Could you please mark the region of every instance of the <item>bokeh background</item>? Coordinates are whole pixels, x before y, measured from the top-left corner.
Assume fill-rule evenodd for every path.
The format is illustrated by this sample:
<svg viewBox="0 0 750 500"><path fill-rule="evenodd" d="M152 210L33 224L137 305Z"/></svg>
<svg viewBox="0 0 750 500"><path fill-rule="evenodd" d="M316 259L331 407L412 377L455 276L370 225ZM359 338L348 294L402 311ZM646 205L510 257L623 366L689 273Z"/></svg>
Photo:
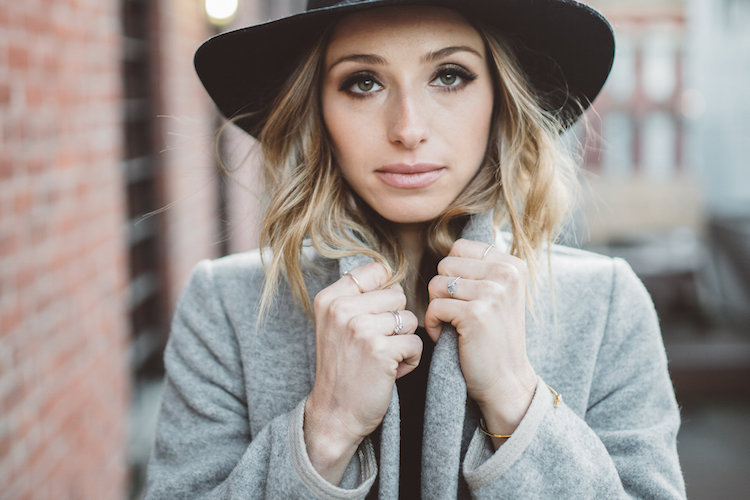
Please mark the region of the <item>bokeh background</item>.
<svg viewBox="0 0 750 500"><path fill-rule="evenodd" d="M257 247L258 191L251 140L231 129L217 144L215 132L221 123L192 70L192 54L201 41L220 31L302 10L304 0L240 0L235 13L227 0L191 0L0 0L0 499L105 499L140 498L163 377L161 355L175 301L196 261ZM661 319L672 374L683 415L679 445L690 498L744 498L750 485L750 134L750 0L592 0L614 24L619 45L612 77L588 117L589 127L574 130L584 147L586 195L565 242L626 258L650 289ZM217 148L235 169L230 179L218 169Z"/></svg>

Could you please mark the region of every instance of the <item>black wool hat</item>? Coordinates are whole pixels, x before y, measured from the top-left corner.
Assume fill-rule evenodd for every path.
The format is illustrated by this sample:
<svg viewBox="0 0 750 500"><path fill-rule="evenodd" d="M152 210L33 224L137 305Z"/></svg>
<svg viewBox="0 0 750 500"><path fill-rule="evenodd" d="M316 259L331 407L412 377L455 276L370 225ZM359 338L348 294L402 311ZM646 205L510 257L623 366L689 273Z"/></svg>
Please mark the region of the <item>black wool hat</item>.
<svg viewBox="0 0 750 500"><path fill-rule="evenodd" d="M346 14L374 7L402 5L427 5L451 8L471 19L481 20L482 24L500 34L512 44L522 68L547 110L558 116L568 126L572 125L582 112L599 93L610 71L614 55L614 38L611 26L603 16L588 6L571 0L309 0L306 11L273 21L220 34L204 42L195 53L194 63L199 78L223 115L229 119L247 113L252 113L236 123L253 136L259 133L268 115L270 107L286 80L327 27Z"/></svg>

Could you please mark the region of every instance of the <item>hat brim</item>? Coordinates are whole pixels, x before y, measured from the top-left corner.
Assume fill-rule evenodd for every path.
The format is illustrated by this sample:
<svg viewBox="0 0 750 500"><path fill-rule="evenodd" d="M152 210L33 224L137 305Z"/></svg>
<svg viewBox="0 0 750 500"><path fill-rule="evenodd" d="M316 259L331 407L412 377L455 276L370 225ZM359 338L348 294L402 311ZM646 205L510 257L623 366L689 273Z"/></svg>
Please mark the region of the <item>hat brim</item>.
<svg viewBox="0 0 750 500"><path fill-rule="evenodd" d="M196 51L194 61L196 71L202 83L222 114L229 119L248 114L236 124L255 137L266 120L271 105L287 79L313 44L329 26L342 16L355 11L388 5L425 4L448 7L462 13L469 19L477 19L510 40L516 51L517 58L547 111L559 116L565 126L572 125L599 93L611 69L614 53L614 38L611 26L601 14L587 6L571 0L371 0L310 10L277 20L220 34L204 42Z"/></svg>

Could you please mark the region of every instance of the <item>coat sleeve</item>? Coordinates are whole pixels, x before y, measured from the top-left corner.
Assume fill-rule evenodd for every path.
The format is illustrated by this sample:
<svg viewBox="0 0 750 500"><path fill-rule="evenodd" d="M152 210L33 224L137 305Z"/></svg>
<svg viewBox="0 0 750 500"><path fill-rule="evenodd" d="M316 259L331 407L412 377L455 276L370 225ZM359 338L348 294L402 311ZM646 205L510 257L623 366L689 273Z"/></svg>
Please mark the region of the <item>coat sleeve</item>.
<svg viewBox="0 0 750 500"><path fill-rule="evenodd" d="M336 486L325 481L314 469L307 455L302 432L304 399L293 410L277 415L256 436L251 436L240 348L215 287L211 263L205 260L196 269L178 304L165 354L166 379L155 444L148 470L146 499L183 498L227 499L232 498L364 498L373 483L377 470L372 444L367 440L361 445L348 467L342 483Z"/></svg>
<svg viewBox="0 0 750 500"><path fill-rule="evenodd" d="M494 453L487 439L477 429L471 441L464 460L464 476L474 498L635 498L666 499L685 498L685 489L676 449L676 436L679 426L679 413L667 368L666 358L656 315L650 297L640 281L624 261L615 258L609 312L593 375L587 411L582 419L562 402L555 408L553 394L540 379L529 410L514 434Z"/></svg>

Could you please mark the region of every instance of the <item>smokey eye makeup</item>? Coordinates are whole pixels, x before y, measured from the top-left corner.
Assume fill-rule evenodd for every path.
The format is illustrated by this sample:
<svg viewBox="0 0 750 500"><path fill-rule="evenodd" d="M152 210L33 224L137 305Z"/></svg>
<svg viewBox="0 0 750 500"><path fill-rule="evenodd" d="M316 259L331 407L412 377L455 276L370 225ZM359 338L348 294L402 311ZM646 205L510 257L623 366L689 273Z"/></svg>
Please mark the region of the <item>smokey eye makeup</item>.
<svg viewBox="0 0 750 500"><path fill-rule="evenodd" d="M459 91L478 78L477 74L463 66L455 63L447 63L440 66L432 75L429 84L431 87L436 88L441 91L452 92ZM345 77L339 86L338 90L356 98L366 98L384 88L375 73L367 70L357 71Z"/></svg>
<svg viewBox="0 0 750 500"><path fill-rule="evenodd" d="M452 63L441 66L435 74L431 82L431 86L439 87L448 91L454 91L459 90L469 83L477 79L478 75L462 66Z"/></svg>
<svg viewBox="0 0 750 500"><path fill-rule="evenodd" d="M358 71L346 77L339 86L339 90L347 93L356 97L366 97L367 95L382 89L382 86L377 79L374 74L368 71Z"/></svg>

